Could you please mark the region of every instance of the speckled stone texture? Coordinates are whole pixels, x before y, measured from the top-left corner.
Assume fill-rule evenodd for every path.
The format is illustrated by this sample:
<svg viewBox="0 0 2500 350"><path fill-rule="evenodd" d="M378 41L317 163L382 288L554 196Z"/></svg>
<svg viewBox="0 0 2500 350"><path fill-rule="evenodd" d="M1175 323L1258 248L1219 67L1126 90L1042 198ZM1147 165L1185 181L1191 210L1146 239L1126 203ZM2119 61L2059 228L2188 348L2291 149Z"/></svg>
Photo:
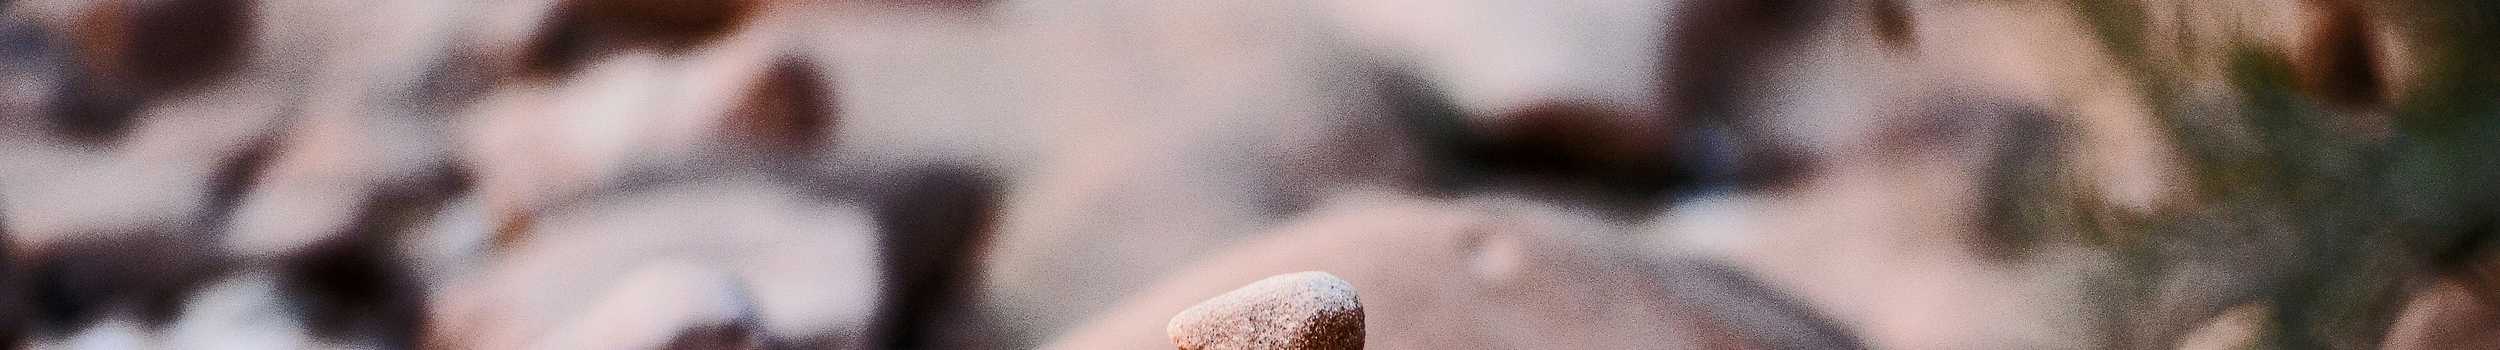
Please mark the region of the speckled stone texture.
<svg viewBox="0 0 2500 350"><path fill-rule="evenodd" d="M1326 272L1309 271L1272 276L1202 302L1179 313L1167 325L1166 330L1175 346L1183 350L1252 349L1357 350L1362 348L1364 336L1363 310L1354 290L1348 282Z"/></svg>

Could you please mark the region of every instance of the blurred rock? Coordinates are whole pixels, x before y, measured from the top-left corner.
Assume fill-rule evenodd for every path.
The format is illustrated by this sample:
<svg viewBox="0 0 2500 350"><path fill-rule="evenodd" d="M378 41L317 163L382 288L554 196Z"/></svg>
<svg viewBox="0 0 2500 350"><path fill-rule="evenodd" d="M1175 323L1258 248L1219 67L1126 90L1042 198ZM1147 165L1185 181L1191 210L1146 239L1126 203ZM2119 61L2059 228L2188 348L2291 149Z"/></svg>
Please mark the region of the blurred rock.
<svg viewBox="0 0 2500 350"><path fill-rule="evenodd" d="M1266 236L1216 253L1131 296L1126 304L1055 340L1050 349L1170 349L1172 339L1162 332L1171 316L1198 302L1266 276L1297 271L1323 270L1342 277L1363 295L1366 348L1393 349L1555 349L1728 348L1736 343L1690 307L1671 300L1645 264L1620 245L1606 244L1610 232L1583 215L1539 205L1495 199L1445 202L1393 196L1347 195Z"/></svg>

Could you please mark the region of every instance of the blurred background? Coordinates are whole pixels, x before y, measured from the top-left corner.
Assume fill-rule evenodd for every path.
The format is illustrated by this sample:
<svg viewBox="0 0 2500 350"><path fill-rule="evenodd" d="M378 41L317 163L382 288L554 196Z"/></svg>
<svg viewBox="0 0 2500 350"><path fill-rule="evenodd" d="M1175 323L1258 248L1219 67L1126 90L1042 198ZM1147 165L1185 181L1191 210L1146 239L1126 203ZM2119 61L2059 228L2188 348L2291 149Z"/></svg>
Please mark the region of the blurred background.
<svg viewBox="0 0 2500 350"><path fill-rule="evenodd" d="M0 349L1172 349L1163 326L1180 309L1269 275L1319 269L1349 280L1364 303L1370 349L2500 349L2500 37L2500 4L2477 0L2328 0L1758 1L1738 0L0 0Z"/></svg>

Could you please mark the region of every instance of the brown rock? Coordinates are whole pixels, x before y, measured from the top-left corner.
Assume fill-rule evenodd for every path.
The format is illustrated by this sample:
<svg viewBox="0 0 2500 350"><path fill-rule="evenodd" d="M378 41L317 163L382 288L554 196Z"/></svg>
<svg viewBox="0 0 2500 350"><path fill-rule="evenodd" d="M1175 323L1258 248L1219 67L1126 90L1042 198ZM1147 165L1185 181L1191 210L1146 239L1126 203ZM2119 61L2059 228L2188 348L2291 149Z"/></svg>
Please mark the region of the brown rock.
<svg viewBox="0 0 2500 350"><path fill-rule="evenodd" d="M1309 271L1269 277L1213 298L1182 311L1167 324L1167 332L1175 345L1182 350L1216 349L1361 349L1364 337L1363 311L1352 285L1327 272Z"/></svg>
<svg viewBox="0 0 2500 350"><path fill-rule="evenodd" d="M157 0L153 1L111 1L98 3L79 19L74 30L80 61L90 73L103 77L113 89L131 89L146 93L159 93L193 87L237 69L250 47L254 30L254 3L247 0Z"/></svg>

